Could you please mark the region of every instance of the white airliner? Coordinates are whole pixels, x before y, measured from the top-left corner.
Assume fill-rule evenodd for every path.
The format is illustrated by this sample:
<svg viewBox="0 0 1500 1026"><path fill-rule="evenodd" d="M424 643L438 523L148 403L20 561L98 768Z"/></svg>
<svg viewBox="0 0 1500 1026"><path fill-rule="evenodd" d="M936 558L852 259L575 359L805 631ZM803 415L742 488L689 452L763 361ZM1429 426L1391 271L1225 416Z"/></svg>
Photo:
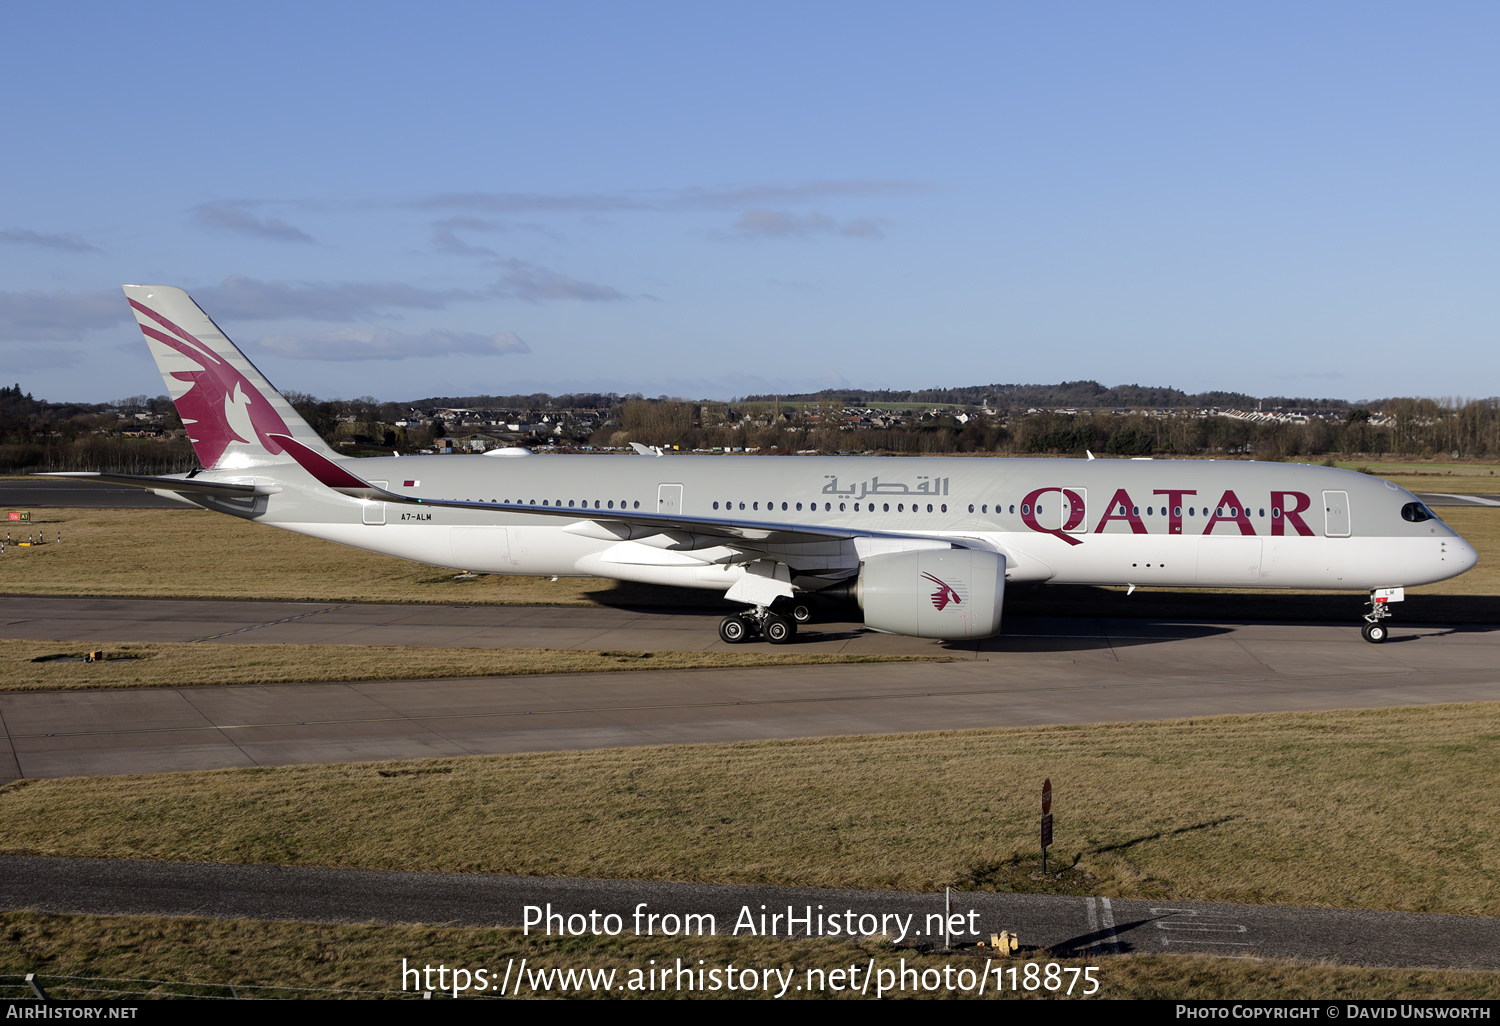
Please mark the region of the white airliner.
<svg viewBox="0 0 1500 1026"><path fill-rule="evenodd" d="M999 632L1006 582L1370 591L1362 634L1371 643L1385 640L1390 606L1404 587L1450 579L1476 565L1476 551L1407 491L1366 474L1303 465L1235 461L598 455L544 456L513 447L474 456L414 456L350 459L331 449L184 291L173 287L126 285L125 292L204 469L182 476L62 474L142 487L185 502L315 537L424 563L494 574L590 576L712 590L747 607L719 624L723 640L789 642L810 615L808 596L820 593L858 601L867 628L938 639L982 638Z"/></svg>

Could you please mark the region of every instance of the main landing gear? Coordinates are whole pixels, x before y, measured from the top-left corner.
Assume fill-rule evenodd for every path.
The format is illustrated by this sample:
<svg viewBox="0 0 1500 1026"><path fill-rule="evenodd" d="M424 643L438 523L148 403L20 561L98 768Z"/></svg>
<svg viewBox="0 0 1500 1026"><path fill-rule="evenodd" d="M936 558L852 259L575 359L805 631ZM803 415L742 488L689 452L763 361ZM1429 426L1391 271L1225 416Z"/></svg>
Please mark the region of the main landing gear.
<svg viewBox="0 0 1500 1026"><path fill-rule="evenodd" d="M1388 601L1377 598L1376 594L1372 592L1369 604L1369 612L1364 614L1365 622L1361 629L1361 636L1368 642L1377 644L1383 642L1388 638L1389 628L1382 622L1393 615Z"/></svg>
<svg viewBox="0 0 1500 1026"><path fill-rule="evenodd" d="M806 622L811 619L811 612L804 606L794 606L786 616L762 606L743 612L726 616L719 625L719 633L722 640L729 644L738 644L760 636L772 644L789 644L795 637L799 620L797 614L798 609L806 610Z"/></svg>

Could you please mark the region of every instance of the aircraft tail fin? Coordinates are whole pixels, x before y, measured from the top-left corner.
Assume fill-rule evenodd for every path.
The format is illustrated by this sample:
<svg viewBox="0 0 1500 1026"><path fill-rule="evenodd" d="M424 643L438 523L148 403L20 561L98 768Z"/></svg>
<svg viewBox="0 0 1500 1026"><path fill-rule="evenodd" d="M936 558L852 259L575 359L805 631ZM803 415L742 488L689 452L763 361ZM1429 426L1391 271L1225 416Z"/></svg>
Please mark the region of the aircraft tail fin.
<svg viewBox="0 0 1500 1026"><path fill-rule="evenodd" d="M289 436L332 460L339 457L184 290L170 286L124 285L124 291L203 467L230 469L293 461L273 435Z"/></svg>

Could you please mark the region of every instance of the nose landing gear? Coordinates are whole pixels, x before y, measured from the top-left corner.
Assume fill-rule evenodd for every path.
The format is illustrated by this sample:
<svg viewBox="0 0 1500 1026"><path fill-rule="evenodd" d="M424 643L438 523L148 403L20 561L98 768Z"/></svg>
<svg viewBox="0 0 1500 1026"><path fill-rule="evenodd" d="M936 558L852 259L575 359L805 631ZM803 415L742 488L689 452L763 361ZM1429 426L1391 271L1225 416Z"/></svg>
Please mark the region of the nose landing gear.
<svg viewBox="0 0 1500 1026"><path fill-rule="evenodd" d="M1398 588L1372 590L1369 604L1369 611L1363 615L1365 622L1361 629L1361 636L1368 642L1377 644L1383 642L1388 638L1389 628L1382 622L1393 615L1389 604L1404 600L1404 589Z"/></svg>

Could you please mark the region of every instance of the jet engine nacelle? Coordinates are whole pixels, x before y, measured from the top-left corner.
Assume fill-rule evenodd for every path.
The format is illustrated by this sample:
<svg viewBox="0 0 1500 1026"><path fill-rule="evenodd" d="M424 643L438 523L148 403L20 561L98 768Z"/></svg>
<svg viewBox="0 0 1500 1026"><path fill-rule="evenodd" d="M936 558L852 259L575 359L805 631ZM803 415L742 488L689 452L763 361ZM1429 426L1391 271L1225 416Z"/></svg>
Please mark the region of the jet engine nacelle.
<svg viewBox="0 0 1500 1026"><path fill-rule="evenodd" d="M857 593L867 627L880 631L918 637L954 640L992 636L1000 630L1006 563L1004 555L988 550L956 548L947 550L929 549L873 555L862 561Z"/></svg>

